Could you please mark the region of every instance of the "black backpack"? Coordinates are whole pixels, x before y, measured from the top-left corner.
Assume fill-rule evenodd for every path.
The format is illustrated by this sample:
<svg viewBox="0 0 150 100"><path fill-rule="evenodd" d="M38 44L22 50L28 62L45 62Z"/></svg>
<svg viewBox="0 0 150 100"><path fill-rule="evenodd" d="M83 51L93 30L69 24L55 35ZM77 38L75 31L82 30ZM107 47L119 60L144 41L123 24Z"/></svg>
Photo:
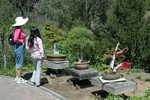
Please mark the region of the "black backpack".
<svg viewBox="0 0 150 100"><path fill-rule="evenodd" d="M13 33L9 35L8 38L8 42L10 45L14 45L15 44L14 39L14 34ZM20 30L19 37L20 38L21 31Z"/></svg>
<svg viewBox="0 0 150 100"><path fill-rule="evenodd" d="M10 45L14 45L15 44L14 39L14 35L12 34L11 33L8 37L8 42Z"/></svg>

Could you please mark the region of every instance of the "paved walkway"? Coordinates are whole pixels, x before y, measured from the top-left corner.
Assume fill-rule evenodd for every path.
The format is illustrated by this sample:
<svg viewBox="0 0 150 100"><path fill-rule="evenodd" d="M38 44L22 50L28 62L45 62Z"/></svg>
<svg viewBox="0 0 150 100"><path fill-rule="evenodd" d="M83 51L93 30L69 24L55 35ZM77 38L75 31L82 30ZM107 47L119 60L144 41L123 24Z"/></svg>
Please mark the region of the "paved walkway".
<svg viewBox="0 0 150 100"><path fill-rule="evenodd" d="M5 76L0 76L0 100L67 100L67 99L58 94L53 91L43 87L42 86L40 87L31 86L31 85L27 83L25 84L18 84L14 82L14 78L9 77Z"/></svg>

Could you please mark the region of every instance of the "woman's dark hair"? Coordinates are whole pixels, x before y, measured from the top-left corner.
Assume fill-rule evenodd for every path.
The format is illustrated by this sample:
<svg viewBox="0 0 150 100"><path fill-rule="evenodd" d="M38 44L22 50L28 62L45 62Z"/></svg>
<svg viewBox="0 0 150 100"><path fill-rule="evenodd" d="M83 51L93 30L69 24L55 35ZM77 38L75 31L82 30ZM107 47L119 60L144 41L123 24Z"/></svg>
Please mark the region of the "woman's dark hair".
<svg viewBox="0 0 150 100"><path fill-rule="evenodd" d="M28 40L29 46L30 47L32 47L34 44L34 38L38 37L41 38L41 35L39 29L35 27L32 27L30 30L30 35Z"/></svg>
<svg viewBox="0 0 150 100"><path fill-rule="evenodd" d="M40 38L41 38L41 35L39 29L37 27L33 26L30 31L31 33L31 31L35 31L36 36Z"/></svg>

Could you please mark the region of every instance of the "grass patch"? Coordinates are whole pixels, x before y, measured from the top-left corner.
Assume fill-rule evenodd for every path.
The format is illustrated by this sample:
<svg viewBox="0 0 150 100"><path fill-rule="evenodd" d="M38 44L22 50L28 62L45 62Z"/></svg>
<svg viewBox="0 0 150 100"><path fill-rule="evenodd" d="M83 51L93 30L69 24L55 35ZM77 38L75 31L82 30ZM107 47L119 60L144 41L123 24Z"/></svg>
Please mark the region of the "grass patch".
<svg viewBox="0 0 150 100"><path fill-rule="evenodd" d="M150 78L148 78L143 81L147 82L150 82Z"/></svg>
<svg viewBox="0 0 150 100"><path fill-rule="evenodd" d="M145 71L142 69L130 68L132 69L127 70L127 72L136 73L140 73Z"/></svg>
<svg viewBox="0 0 150 100"><path fill-rule="evenodd" d="M134 79L130 79L132 81L136 81Z"/></svg>
<svg viewBox="0 0 150 100"><path fill-rule="evenodd" d="M142 79L141 76L137 76L136 79Z"/></svg>
<svg viewBox="0 0 150 100"><path fill-rule="evenodd" d="M150 99L150 92L150 88L144 92L144 96L145 98L149 98L149 99L146 100L149 100Z"/></svg>
<svg viewBox="0 0 150 100"><path fill-rule="evenodd" d="M6 68L7 69L3 68L0 70L0 75L8 76L13 77L15 77L16 72L15 71L16 67L15 69L15 65L14 67Z"/></svg>
<svg viewBox="0 0 150 100"><path fill-rule="evenodd" d="M150 89L149 89L145 91L143 96L133 96L131 97L123 95L115 95L111 94L107 96L108 97L101 99L104 100L150 100ZM92 100L97 100L99 99L95 99L95 98Z"/></svg>
<svg viewBox="0 0 150 100"><path fill-rule="evenodd" d="M126 72L126 75L130 75L130 72Z"/></svg>
<svg viewBox="0 0 150 100"><path fill-rule="evenodd" d="M124 75L122 74L119 75L122 77L124 77Z"/></svg>
<svg viewBox="0 0 150 100"><path fill-rule="evenodd" d="M100 72L104 71L102 66L89 66L92 68Z"/></svg>
<svg viewBox="0 0 150 100"><path fill-rule="evenodd" d="M22 70L22 72L29 72L34 70L34 68L33 64L29 64L25 66L24 66Z"/></svg>
<svg viewBox="0 0 150 100"><path fill-rule="evenodd" d="M1 68L0 73L0 75L8 76L13 77L17 76L16 75L16 67L14 66L9 68L4 69L6 68ZM34 70L34 66L31 64L27 64L29 65L24 66L22 70L22 72L30 72Z"/></svg>

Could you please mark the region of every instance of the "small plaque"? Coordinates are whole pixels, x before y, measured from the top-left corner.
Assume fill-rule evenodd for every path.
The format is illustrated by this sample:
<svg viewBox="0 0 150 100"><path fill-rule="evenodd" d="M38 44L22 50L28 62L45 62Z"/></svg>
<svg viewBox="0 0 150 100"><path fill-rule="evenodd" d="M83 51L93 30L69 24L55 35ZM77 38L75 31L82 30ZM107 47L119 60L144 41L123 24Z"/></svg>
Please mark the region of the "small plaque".
<svg viewBox="0 0 150 100"><path fill-rule="evenodd" d="M126 81L126 79L125 78L121 78L113 80L106 80L101 77L103 76L99 76L98 79L100 79L102 83L106 83L117 82Z"/></svg>

